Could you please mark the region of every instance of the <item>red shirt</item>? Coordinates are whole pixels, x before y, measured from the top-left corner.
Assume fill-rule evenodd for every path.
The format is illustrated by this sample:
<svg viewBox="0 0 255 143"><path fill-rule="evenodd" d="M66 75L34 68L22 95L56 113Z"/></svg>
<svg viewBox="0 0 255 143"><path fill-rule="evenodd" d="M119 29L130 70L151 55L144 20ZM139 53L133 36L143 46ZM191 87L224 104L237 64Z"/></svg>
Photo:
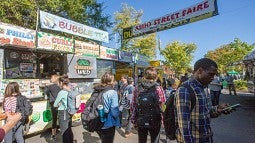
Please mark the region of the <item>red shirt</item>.
<svg viewBox="0 0 255 143"><path fill-rule="evenodd" d="M4 139L5 135L5 132L3 128L0 128L0 142Z"/></svg>

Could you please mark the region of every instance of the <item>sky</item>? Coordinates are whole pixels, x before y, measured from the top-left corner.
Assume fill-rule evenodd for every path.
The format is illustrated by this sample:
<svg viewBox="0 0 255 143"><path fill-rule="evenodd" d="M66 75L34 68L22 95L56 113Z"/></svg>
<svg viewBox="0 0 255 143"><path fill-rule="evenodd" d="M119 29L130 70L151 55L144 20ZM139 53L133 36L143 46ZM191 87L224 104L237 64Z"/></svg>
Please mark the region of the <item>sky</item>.
<svg viewBox="0 0 255 143"><path fill-rule="evenodd" d="M163 48L169 43L174 41L178 41L184 43L194 43L197 45L197 49L194 54L194 58L192 62L193 64L197 60L203 57L209 50L213 50L223 45L233 42L235 38L239 38L240 40L249 44L255 43L255 0L217 0L218 9L219 15L209 18L192 23L180 26L175 28L169 29L163 31L157 32L157 36L161 39L161 48ZM113 21L115 11L121 11L121 4L125 3L133 7L137 10L143 10L142 22L149 21L163 16L186 8L194 5L203 1L204 0L136 0L98 0L98 2L104 2L104 9L103 13L111 16ZM120 45L115 44L114 40L105 46L116 48ZM162 59L162 56L158 56L158 58Z"/></svg>

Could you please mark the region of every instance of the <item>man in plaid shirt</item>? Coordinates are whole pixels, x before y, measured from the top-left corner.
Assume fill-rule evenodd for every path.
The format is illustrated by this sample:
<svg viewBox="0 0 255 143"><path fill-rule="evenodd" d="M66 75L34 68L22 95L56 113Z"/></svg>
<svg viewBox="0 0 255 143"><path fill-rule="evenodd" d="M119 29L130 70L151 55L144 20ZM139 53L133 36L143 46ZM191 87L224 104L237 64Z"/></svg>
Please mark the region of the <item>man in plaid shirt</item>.
<svg viewBox="0 0 255 143"><path fill-rule="evenodd" d="M188 80L186 84L188 84L194 92L196 97L196 102L195 107L191 110L191 100L190 96L192 91L190 91L185 87L181 86L177 91L175 99L175 117L177 124L177 129L176 134L177 142L182 143L212 143L212 137L213 133L212 133L210 125L210 118L217 116L221 113L223 108L227 107L227 105L223 104L216 106L211 106L211 102L210 97L206 89L207 85L213 80L215 74L217 74L217 68L218 68L216 63L210 59L206 58L202 58L195 63L194 68L194 72L193 77Z"/></svg>

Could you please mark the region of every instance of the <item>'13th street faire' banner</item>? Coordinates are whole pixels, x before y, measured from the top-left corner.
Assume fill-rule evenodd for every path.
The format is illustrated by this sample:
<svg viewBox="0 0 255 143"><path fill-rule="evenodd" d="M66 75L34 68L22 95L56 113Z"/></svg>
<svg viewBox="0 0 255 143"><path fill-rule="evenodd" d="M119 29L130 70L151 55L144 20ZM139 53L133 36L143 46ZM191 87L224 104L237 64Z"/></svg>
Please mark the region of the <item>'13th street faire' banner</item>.
<svg viewBox="0 0 255 143"><path fill-rule="evenodd" d="M42 11L40 11L40 24L42 28L58 31L65 32L71 34L76 35L94 40L108 43L108 32L104 31L91 27L75 22L58 16Z"/></svg>
<svg viewBox="0 0 255 143"><path fill-rule="evenodd" d="M202 2L192 6L176 12L168 14L162 17L145 22L134 26L123 29L123 39L127 39L137 37L146 34L148 34L172 28L190 23L204 19L217 15L218 15L218 12L216 0L206 0Z"/></svg>

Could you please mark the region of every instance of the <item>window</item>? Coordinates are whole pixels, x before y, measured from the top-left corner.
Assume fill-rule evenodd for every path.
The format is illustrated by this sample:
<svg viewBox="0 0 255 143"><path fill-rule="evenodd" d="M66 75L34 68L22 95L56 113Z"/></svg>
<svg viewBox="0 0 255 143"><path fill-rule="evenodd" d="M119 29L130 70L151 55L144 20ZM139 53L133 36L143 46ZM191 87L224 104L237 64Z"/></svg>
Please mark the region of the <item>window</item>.
<svg viewBox="0 0 255 143"><path fill-rule="evenodd" d="M58 53L48 53L29 51L18 50L6 49L5 52L5 78L8 79L20 79L45 78L49 78L52 73L63 74L64 56Z"/></svg>

